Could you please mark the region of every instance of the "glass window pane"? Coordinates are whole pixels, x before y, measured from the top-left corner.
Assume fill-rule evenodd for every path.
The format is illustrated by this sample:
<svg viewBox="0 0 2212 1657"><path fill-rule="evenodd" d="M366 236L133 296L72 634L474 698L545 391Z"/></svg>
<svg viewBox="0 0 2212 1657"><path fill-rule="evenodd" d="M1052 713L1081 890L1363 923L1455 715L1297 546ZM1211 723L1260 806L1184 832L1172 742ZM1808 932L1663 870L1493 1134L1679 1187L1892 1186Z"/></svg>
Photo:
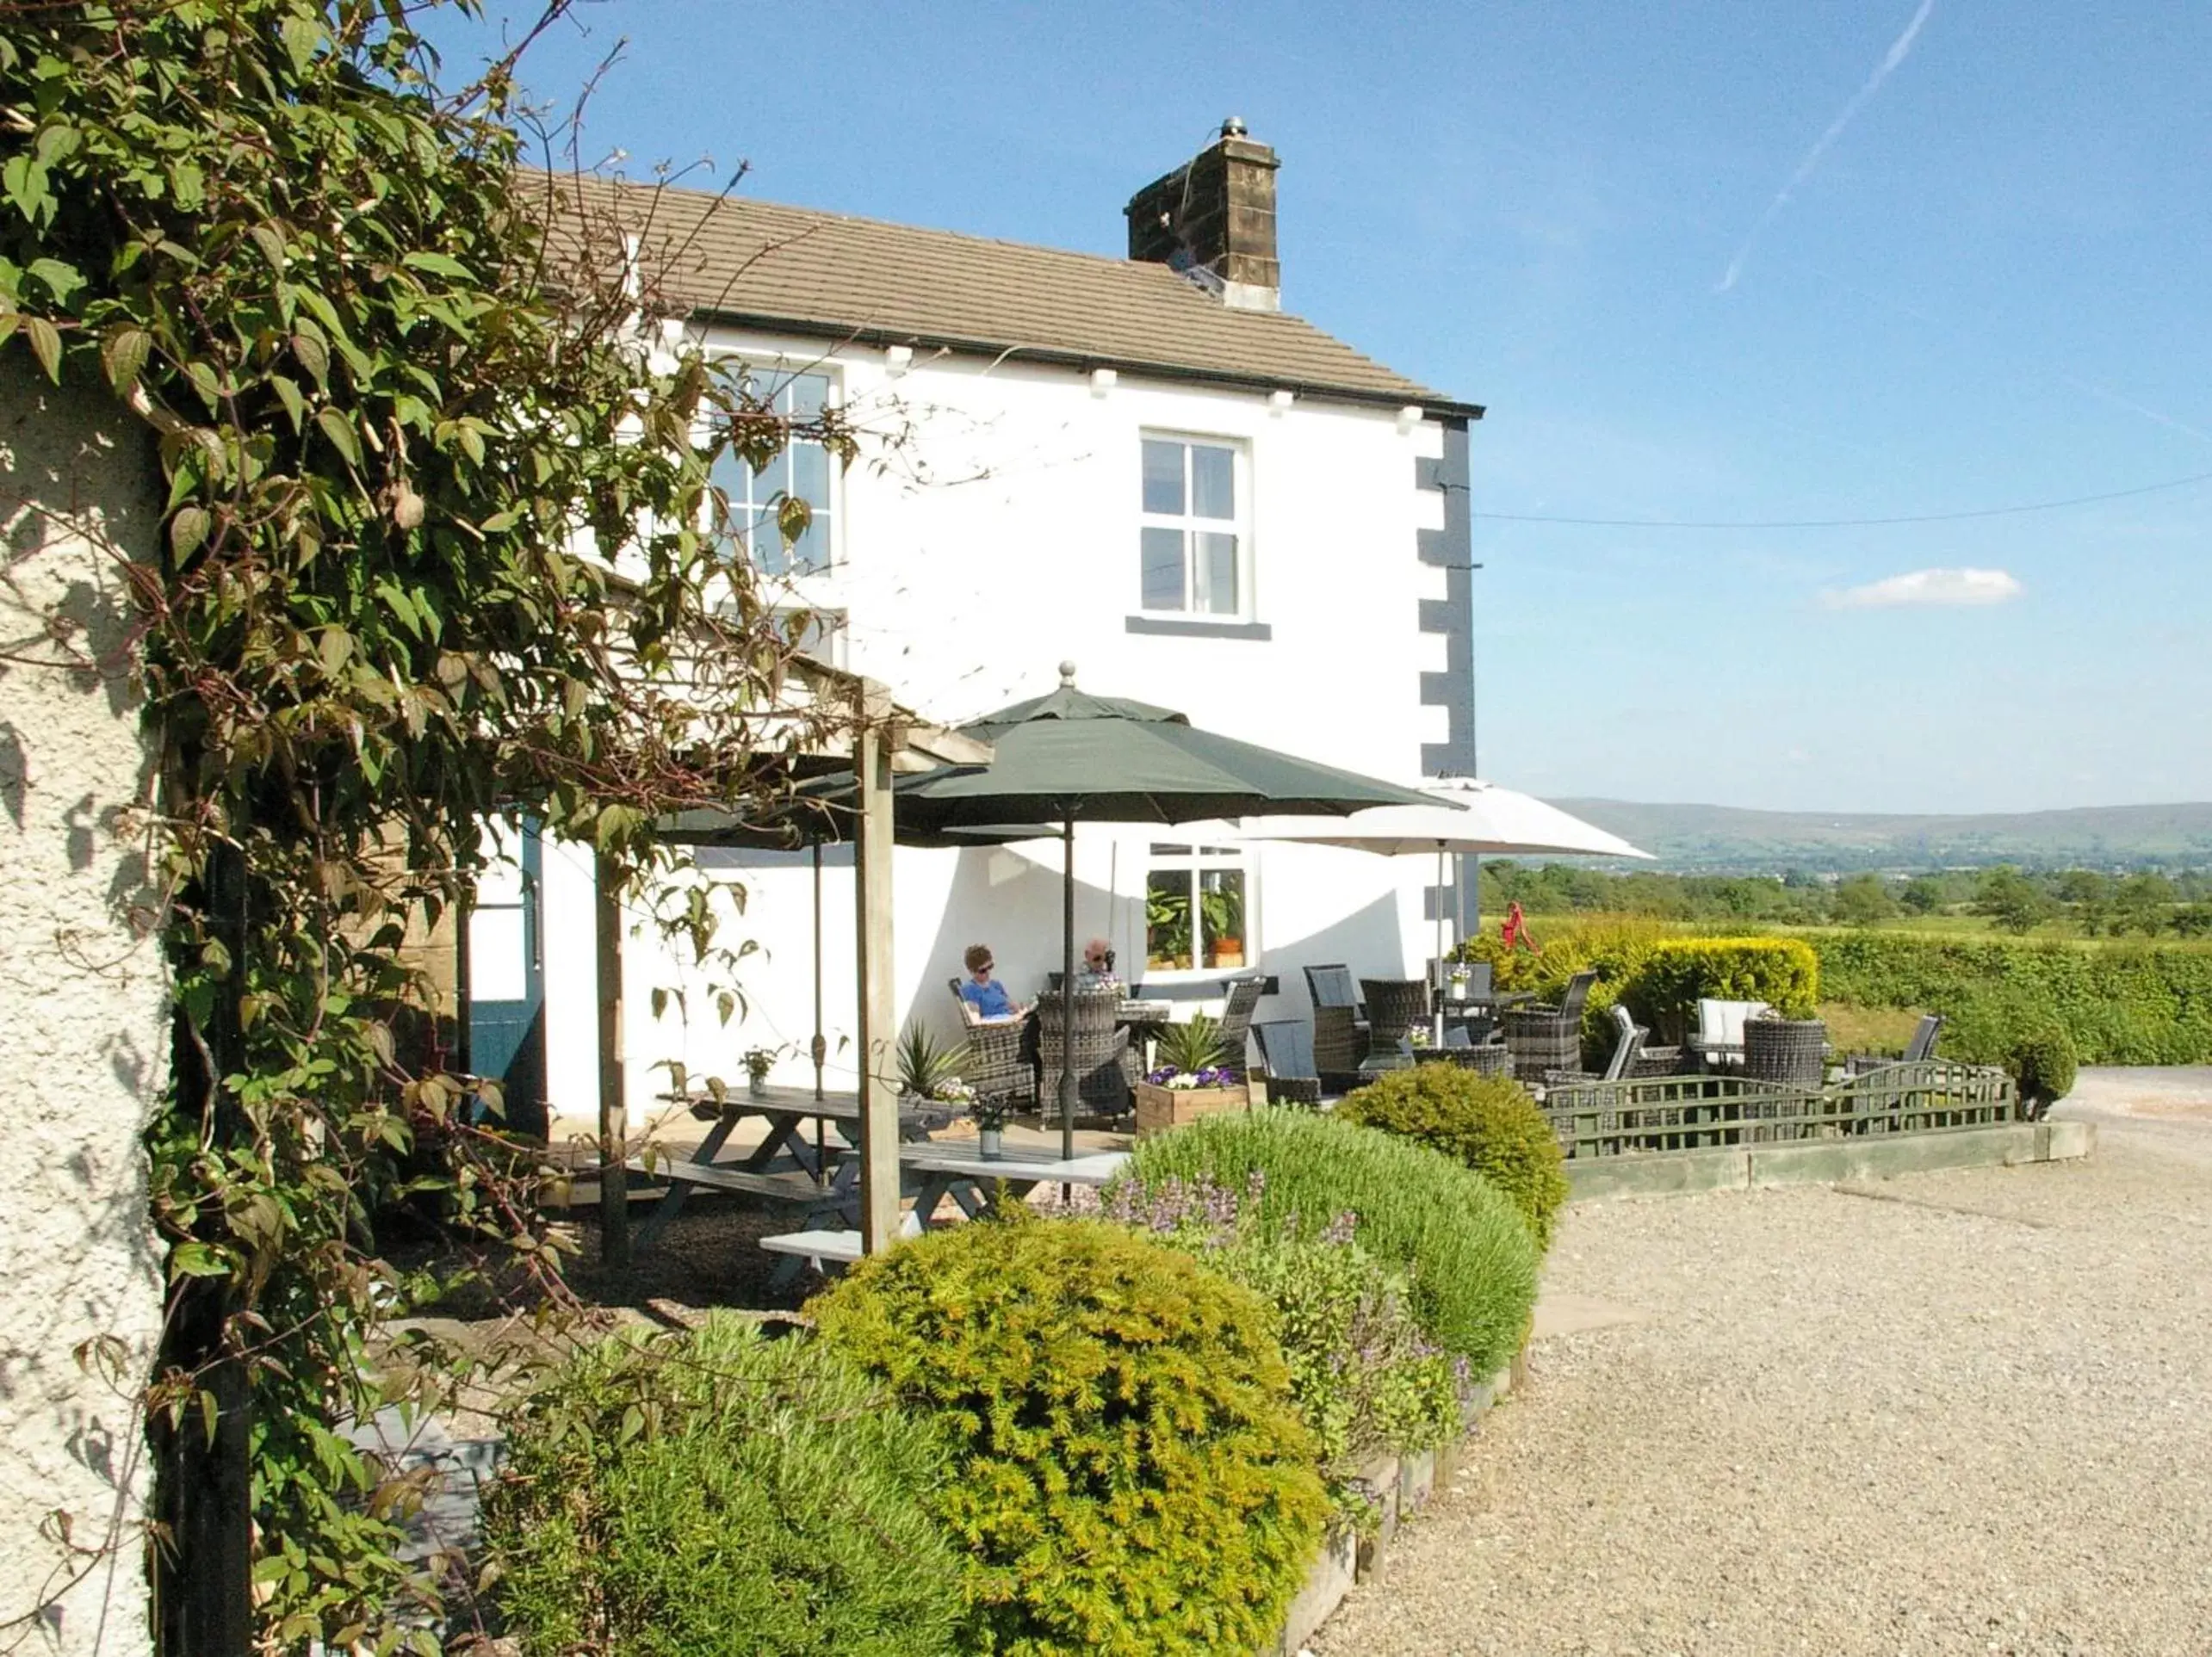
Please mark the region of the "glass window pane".
<svg viewBox="0 0 2212 1657"><path fill-rule="evenodd" d="M1149 848L1150 855L1156 857L1187 856L1192 849L1187 844L1153 843Z"/></svg>
<svg viewBox="0 0 2212 1657"><path fill-rule="evenodd" d="M1185 444L1149 439L1143 442L1143 510L1148 512L1181 516L1185 512L1184 465Z"/></svg>
<svg viewBox="0 0 2212 1657"><path fill-rule="evenodd" d="M791 544L789 553L796 568L803 572L816 572L828 569L830 562L830 538L829 520L826 515L814 516L800 537Z"/></svg>
<svg viewBox="0 0 2212 1657"><path fill-rule="evenodd" d="M1224 448L1190 445L1193 502L1191 510L1193 516L1218 519L1235 518L1234 452Z"/></svg>
<svg viewBox="0 0 2212 1657"><path fill-rule="evenodd" d="M1197 573L1200 598L1199 608L1213 614L1235 614L1239 611L1237 537L1233 535L1206 532L1197 534Z"/></svg>
<svg viewBox="0 0 2212 1657"><path fill-rule="evenodd" d="M766 575L788 574L789 566L781 534L771 512L756 512L750 520L747 535L747 541L754 567Z"/></svg>
<svg viewBox="0 0 2212 1657"><path fill-rule="evenodd" d="M791 482L788 485L793 494L818 508L825 507L829 502L829 461L826 451L818 444L802 442L791 444L788 451Z"/></svg>
<svg viewBox="0 0 2212 1657"><path fill-rule="evenodd" d="M1142 531L1141 608L1149 610L1180 610L1187 608L1185 587L1185 536L1182 531L1145 527Z"/></svg>
<svg viewBox="0 0 2212 1657"><path fill-rule="evenodd" d="M827 402L829 383L827 375L803 373L792 377L784 396L779 399L779 407L802 421L811 421L820 415Z"/></svg>
<svg viewBox="0 0 2212 1657"><path fill-rule="evenodd" d="M1192 877L1188 870L1165 870L1150 873L1147 884L1147 966L1151 970L1176 970L1188 968L1193 964L1192 931Z"/></svg>
<svg viewBox="0 0 2212 1657"><path fill-rule="evenodd" d="M1244 874L1242 869L1209 870L1199 875L1199 903L1204 964L1209 968L1242 966L1244 961Z"/></svg>

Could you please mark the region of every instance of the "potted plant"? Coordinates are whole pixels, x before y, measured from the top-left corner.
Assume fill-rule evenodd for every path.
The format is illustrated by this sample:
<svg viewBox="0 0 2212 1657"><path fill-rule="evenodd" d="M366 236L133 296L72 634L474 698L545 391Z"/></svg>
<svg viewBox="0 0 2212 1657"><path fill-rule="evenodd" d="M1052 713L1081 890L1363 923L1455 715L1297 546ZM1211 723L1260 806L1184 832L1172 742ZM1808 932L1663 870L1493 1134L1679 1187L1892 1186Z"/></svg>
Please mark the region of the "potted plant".
<svg viewBox="0 0 2212 1657"><path fill-rule="evenodd" d="M1209 882L1199 893L1199 912L1206 941L1205 957L1208 967L1233 968L1243 966L1243 903L1241 886Z"/></svg>
<svg viewBox="0 0 2212 1657"><path fill-rule="evenodd" d="M1177 1126L1218 1110L1249 1108L1250 1091L1245 1076L1230 1060L1217 1022L1199 1013L1187 1023L1164 1025L1156 1041L1160 1066L1136 1085L1136 1127L1139 1135Z"/></svg>
<svg viewBox="0 0 2212 1657"><path fill-rule="evenodd" d="M768 1077L778 1058L778 1052L773 1049L758 1047L747 1050L742 1060L747 1076L749 1094L756 1097L764 1097L766 1091Z"/></svg>
<svg viewBox="0 0 2212 1657"><path fill-rule="evenodd" d="M1002 1098L983 1099L974 1087L965 1083L957 1071L968 1054L964 1042L943 1047L920 1024L910 1024L902 1035L895 1052L902 1103L939 1105L971 1117L976 1124L979 1155L991 1160L1002 1155L1002 1130L1009 1108Z"/></svg>

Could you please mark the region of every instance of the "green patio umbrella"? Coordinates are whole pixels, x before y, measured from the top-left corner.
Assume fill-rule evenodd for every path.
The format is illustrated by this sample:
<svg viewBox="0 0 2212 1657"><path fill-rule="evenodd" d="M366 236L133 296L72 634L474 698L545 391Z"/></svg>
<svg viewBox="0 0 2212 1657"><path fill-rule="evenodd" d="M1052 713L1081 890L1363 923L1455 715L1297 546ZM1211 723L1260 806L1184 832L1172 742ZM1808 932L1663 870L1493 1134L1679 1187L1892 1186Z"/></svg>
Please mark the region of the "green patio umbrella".
<svg viewBox="0 0 2212 1657"><path fill-rule="evenodd" d="M1074 836L1076 821L1170 824L1222 818L1278 815L1344 815L1377 806L1432 804L1428 797L1404 788L1199 729L1180 713L1132 701L1091 696L1075 688L1074 664L1062 663L1060 688L959 727L960 733L992 744L995 757L988 767L942 770L895 782L896 815L902 826L951 838L992 830L1012 838L1005 825L1044 820L1058 824L1063 854L1063 1052L1072 1054L1072 996L1065 992L1075 981ZM1063 1155L1072 1155L1076 1084L1072 1066L1063 1062L1060 1084Z"/></svg>

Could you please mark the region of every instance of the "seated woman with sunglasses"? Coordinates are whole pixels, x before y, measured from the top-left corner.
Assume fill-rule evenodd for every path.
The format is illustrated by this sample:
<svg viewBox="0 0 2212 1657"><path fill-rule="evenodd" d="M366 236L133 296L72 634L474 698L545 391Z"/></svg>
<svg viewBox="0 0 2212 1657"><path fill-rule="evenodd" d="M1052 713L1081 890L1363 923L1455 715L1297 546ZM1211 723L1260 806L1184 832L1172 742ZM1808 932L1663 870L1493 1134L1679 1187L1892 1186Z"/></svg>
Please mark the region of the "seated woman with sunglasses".
<svg viewBox="0 0 2212 1657"><path fill-rule="evenodd" d="M991 975L994 962L988 947L979 944L969 947L963 955L970 977L961 984L959 992L971 1015L979 1023L1005 1022L1024 1017L1029 1009L1013 1001L1003 985Z"/></svg>

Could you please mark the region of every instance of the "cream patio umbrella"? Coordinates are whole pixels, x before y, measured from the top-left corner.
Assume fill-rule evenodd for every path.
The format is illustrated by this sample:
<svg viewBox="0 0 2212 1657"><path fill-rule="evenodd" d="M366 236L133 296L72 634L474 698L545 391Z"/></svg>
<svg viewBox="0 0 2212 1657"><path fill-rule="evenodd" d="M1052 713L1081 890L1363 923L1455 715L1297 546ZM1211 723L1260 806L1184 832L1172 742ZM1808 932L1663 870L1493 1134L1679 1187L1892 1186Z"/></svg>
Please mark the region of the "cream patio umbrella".
<svg viewBox="0 0 2212 1657"><path fill-rule="evenodd" d="M1434 853L1437 861L1436 887L1441 895L1445 856L1469 854L1598 856L1650 860L1651 855L1620 838L1530 795L1478 779L1447 779L1422 785L1427 804L1379 807L1341 817L1271 819L1244 832L1244 838L1336 846L1389 856ZM1436 955L1444 959L1445 915L1441 900L1436 906ZM1435 1039L1441 1044L1442 1011L1437 1011Z"/></svg>

